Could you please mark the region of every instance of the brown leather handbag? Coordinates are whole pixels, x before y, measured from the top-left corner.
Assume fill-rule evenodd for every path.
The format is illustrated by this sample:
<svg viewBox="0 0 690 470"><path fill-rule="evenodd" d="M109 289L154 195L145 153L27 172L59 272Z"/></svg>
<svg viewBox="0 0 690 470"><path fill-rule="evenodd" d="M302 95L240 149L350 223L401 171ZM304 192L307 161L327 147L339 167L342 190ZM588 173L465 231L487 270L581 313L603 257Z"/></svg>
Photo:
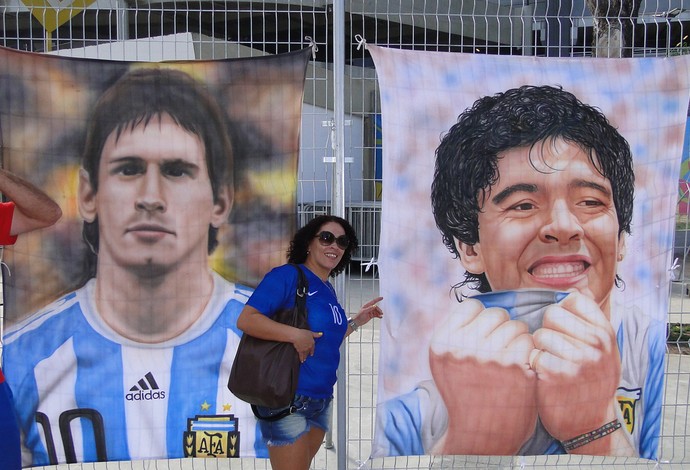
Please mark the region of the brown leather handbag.
<svg viewBox="0 0 690 470"><path fill-rule="evenodd" d="M291 343L259 339L244 333L235 356L228 383L229 390L238 398L251 404L254 414L261 419L279 419L292 412L292 403L297 387L301 362L297 352ZM282 310L272 316L273 320L299 328L309 329L306 308L306 301L308 289L308 283L301 267L293 264L299 273L294 307ZM287 408L284 412L268 417L259 415L256 406L275 408Z"/></svg>

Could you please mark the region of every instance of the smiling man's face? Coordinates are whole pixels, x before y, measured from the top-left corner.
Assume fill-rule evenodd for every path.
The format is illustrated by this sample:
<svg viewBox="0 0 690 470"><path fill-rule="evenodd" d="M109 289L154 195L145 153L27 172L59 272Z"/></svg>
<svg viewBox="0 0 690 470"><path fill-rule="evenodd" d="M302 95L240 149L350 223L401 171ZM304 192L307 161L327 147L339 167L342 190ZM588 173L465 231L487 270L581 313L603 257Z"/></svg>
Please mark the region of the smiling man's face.
<svg viewBox="0 0 690 470"><path fill-rule="evenodd" d="M499 155L497 183L486 192L479 215L479 242L472 246L457 242L463 264L470 273L485 274L493 291L523 288L537 288L559 290L576 289L597 301L602 308L608 307L610 293L615 281L617 265L624 255L625 239L620 235L610 182L599 173L579 146L558 139L546 143L538 142L533 149L522 147L509 150Z"/></svg>
<svg viewBox="0 0 690 470"><path fill-rule="evenodd" d="M219 191L219 196L215 202L206 163L204 145L200 138L177 125L167 114L153 119L147 124L125 129L119 136L111 134L106 141L102 152L98 174L99 183L97 193L93 192L84 171L81 176L80 209L85 220L93 221L97 216L99 225L99 267L111 265L127 268L161 269L165 271L186 262L207 263L209 224L218 227L226 220L229 209L229 197L226 189Z"/></svg>

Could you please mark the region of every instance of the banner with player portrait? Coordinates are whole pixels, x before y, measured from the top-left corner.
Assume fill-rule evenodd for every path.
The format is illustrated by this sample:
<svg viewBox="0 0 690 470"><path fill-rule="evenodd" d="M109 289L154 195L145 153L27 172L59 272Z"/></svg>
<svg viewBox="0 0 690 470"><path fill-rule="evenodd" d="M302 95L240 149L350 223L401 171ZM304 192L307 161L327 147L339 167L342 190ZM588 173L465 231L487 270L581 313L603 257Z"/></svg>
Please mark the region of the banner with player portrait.
<svg viewBox="0 0 690 470"><path fill-rule="evenodd" d="M660 433L667 312L678 177L689 97L688 57L629 59L563 59L406 51L369 46L381 87L383 167L382 223L380 252L381 294L388 302L382 330L374 456L437 454L502 456L560 454L616 455L656 459Z"/></svg>
<svg viewBox="0 0 690 470"><path fill-rule="evenodd" d="M311 47L292 53L254 58L150 63L77 59L22 52L4 48L0 50L0 115L3 167L43 188L60 205L64 217L53 227L20 237L15 246L6 249L3 369L14 395L23 438L24 466L79 462L192 457L268 457L249 405L233 397L226 385L240 334L235 322L254 285L273 267L283 263L289 241L296 228L296 186L303 90Z"/></svg>

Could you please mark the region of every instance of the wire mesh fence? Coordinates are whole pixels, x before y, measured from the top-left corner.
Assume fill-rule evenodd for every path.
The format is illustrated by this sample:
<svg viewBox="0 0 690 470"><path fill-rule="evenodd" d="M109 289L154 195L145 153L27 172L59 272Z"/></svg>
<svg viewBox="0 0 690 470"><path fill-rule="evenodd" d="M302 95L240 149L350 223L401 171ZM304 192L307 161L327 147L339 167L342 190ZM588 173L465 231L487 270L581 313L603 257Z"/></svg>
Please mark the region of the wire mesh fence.
<svg viewBox="0 0 690 470"><path fill-rule="evenodd" d="M307 76L302 127L297 209L300 223L333 209L336 146L343 147L345 162L345 185L342 189L346 215L358 232L361 248L341 287L347 312L355 313L361 304L378 294L377 258L381 203L381 147L379 98L374 65L359 38L378 45L415 50L559 57L635 57L678 55L690 52L690 4L687 0L659 2L618 2L587 0L497 0L245 1L152 1L98 0L94 2L51 2L7 0L0 2L0 45L26 51L115 60L213 59L281 53L301 49L311 42L317 46ZM344 381L348 392L335 398L346 411L346 420L334 422L334 429L314 461L313 468L374 468L626 468L652 468L660 463L631 459L573 456L543 457L513 457L431 456L369 459L377 398L378 325L370 324L347 342ZM660 452L663 468L683 468L689 461L690 347L690 223L687 212L688 189L681 186L674 256L678 260L670 269L673 280L670 295L666 390ZM214 461L196 460L117 462L63 466L59 468L110 469L173 469L270 468L267 460ZM344 142L334 141L334 48L345 48L344 91ZM336 10L344 12L344 38L334 38Z"/></svg>

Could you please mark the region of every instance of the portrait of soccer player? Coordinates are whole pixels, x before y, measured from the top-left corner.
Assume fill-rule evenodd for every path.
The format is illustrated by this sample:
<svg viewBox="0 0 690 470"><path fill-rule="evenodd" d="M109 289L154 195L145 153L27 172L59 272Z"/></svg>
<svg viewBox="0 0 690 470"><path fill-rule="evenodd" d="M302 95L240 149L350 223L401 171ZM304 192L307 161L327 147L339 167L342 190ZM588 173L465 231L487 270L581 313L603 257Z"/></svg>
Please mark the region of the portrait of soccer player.
<svg viewBox="0 0 690 470"><path fill-rule="evenodd" d="M216 417L215 425L222 428L217 441L205 444L209 455L227 457L263 454L260 438L255 441L256 423L248 405L232 396L225 386L240 334L235 322L251 290L224 280L209 267L209 255L218 243L218 233L227 220L233 204L233 147L227 131L227 117L203 85L183 71L163 67L132 68L103 93L95 105L89 118L79 178L78 206L83 222L83 238L90 252L85 284L8 330L5 353L6 375L16 398L25 451L24 465L150 458L175 458L198 455L200 436L194 433L190 421L202 414Z"/></svg>
<svg viewBox="0 0 690 470"><path fill-rule="evenodd" d="M429 347L429 363L433 380L422 382L411 392L392 399L378 408L378 417L393 454L427 453L450 454L519 455L572 453L650 457L656 452L661 405L661 394L647 392L661 388L664 352L663 335L657 335L639 307L617 308L611 293L625 287L625 275L617 268L626 255L626 240L631 231L635 177L631 151L627 141L598 109L583 103L570 92L554 86L523 86L478 99L443 136L437 149L431 194L432 212L445 244L467 271L457 290L468 287L482 296L492 292L510 300L495 305L460 294L455 310L436 325ZM550 293L553 298L535 327L512 316L522 294Z"/></svg>

